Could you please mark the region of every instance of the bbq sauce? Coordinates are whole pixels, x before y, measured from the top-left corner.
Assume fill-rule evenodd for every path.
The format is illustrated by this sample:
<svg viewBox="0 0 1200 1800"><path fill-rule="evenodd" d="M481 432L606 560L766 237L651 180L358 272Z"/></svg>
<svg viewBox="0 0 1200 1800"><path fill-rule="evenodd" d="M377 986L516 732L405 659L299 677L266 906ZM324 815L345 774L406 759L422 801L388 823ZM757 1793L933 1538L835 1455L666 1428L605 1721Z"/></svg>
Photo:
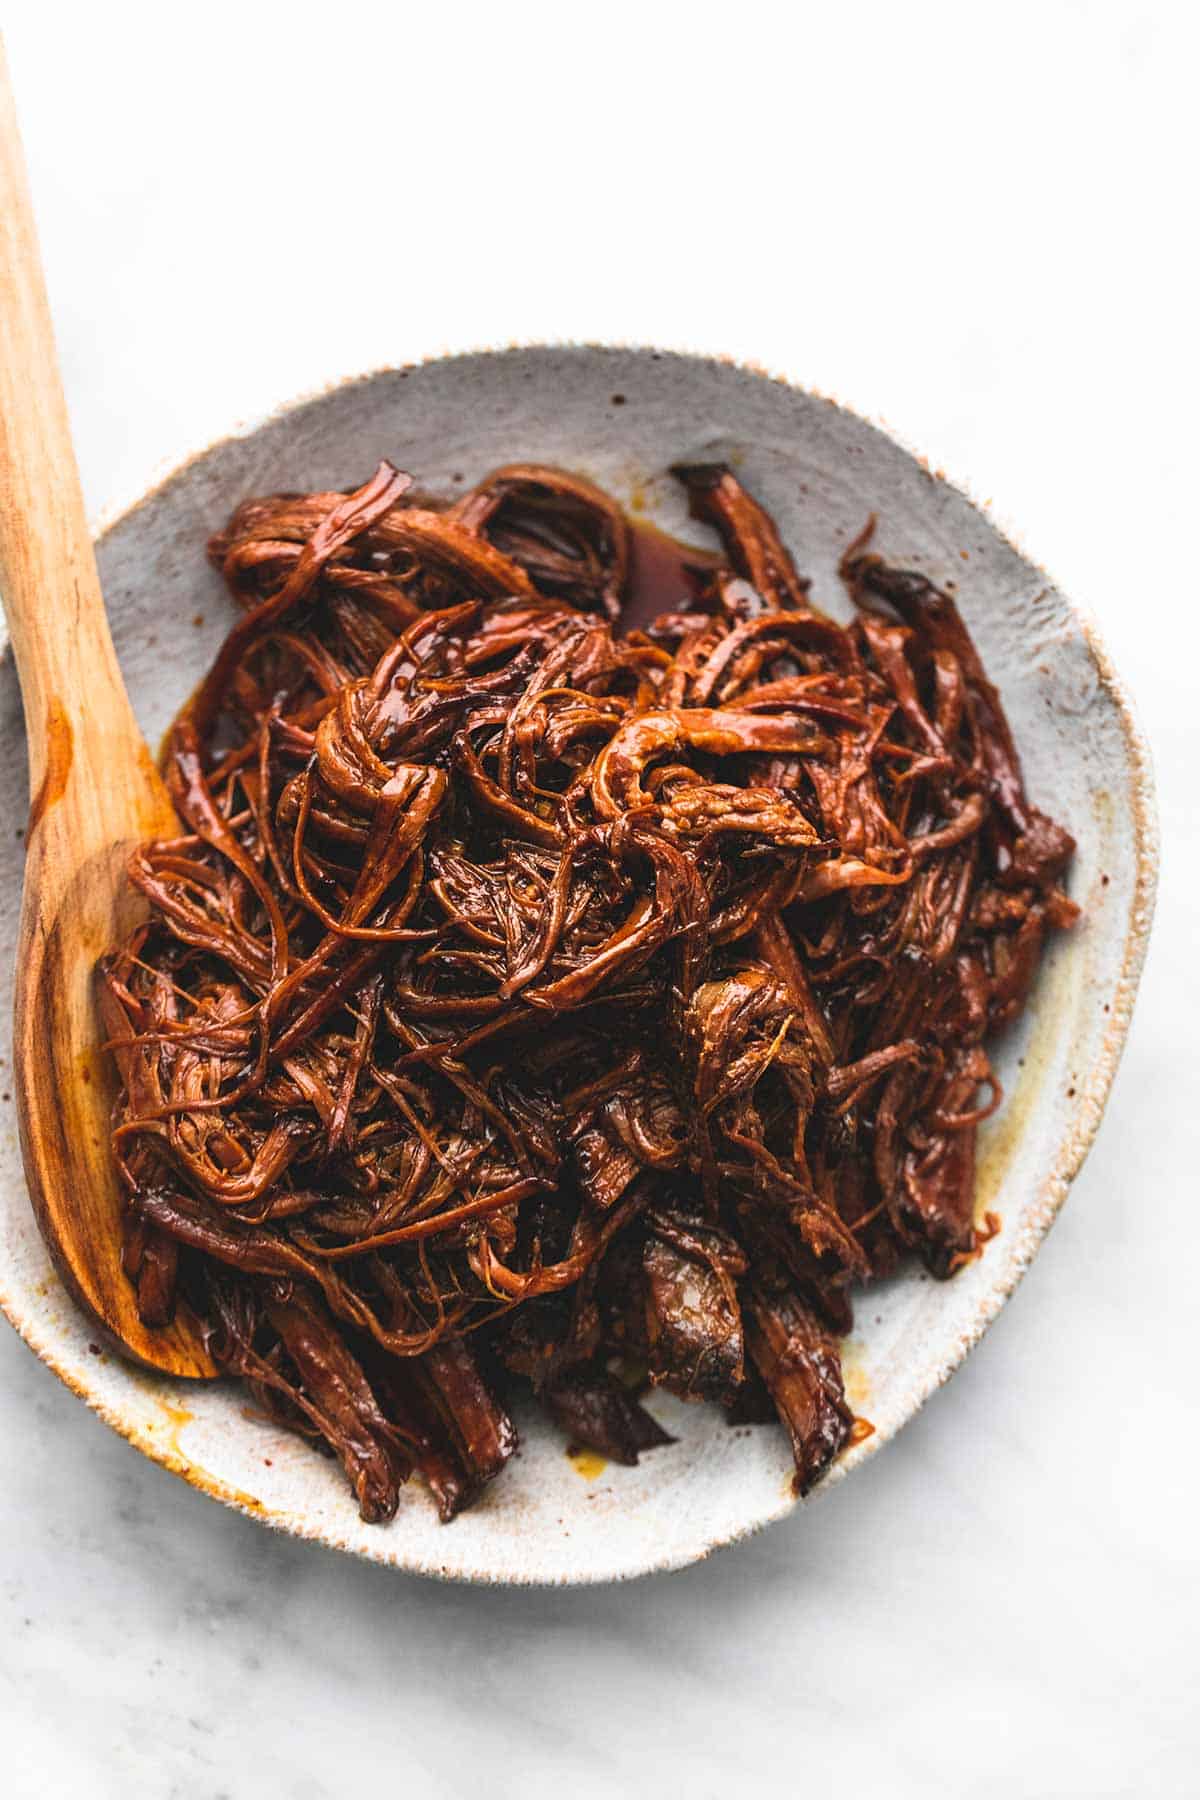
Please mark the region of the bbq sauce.
<svg viewBox="0 0 1200 1800"><path fill-rule="evenodd" d="M618 621L620 631L644 630L662 612L712 611L711 601L705 592L715 571L726 559L719 553L677 540L645 519L636 518L631 521L631 551L626 603Z"/></svg>

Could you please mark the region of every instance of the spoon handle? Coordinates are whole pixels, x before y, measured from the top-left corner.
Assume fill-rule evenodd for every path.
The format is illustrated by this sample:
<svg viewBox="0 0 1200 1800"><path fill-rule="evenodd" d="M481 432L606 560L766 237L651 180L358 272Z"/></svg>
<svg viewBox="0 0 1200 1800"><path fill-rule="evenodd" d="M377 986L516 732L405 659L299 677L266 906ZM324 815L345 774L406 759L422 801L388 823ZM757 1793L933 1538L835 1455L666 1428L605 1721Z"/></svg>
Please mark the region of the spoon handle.
<svg viewBox="0 0 1200 1800"><path fill-rule="evenodd" d="M124 877L130 850L141 839L178 832L171 805L135 723L109 633L70 436L18 131L0 45L0 589L11 628L26 718L32 795L15 969L12 1068L24 1164L32 1206L53 1261L96 1335L152 1368L183 1377L215 1374L195 1321L181 1303L171 1324L155 1330L144 1322L122 1264L127 1202L114 1165L109 1132L113 1074L96 1008L92 976L99 953L129 937L145 907Z"/></svg>
<svg viewBox="0 0 1200 1800"><path fill-rule="evenodd" d="M65 749L85 707L89 739L111 742L115 754L138 738L109 632L74 453L3 45L0 39L0 588L21 683L28 737L31 792L35 797L60 778Z"/></svg>

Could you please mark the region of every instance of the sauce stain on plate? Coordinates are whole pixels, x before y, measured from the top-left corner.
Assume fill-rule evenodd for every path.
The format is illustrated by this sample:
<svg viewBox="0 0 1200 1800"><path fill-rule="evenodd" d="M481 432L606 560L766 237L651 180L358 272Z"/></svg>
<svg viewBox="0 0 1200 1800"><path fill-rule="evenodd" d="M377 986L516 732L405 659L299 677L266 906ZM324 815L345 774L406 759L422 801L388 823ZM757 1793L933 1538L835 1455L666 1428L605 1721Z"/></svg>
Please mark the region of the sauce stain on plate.
<svg viewBox="0 0 1200 1800"><path fill-rule="evenodd" d="M577 1472L586 1480L591 1481L596 1480L608 1468L608 1460L596 1451L584 1446L570 1446L567 1452L568 1458Z"/></svg>

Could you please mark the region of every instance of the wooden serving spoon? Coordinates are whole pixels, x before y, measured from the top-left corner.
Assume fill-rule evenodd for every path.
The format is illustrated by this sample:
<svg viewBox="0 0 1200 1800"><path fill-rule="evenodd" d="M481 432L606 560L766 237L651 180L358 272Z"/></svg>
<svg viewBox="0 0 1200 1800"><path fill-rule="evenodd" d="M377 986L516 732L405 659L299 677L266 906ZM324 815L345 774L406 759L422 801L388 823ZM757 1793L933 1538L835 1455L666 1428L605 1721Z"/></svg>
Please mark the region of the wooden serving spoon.
<svg viewBox="0 0 1200 1800"><path fill-rule="evenodd" d="M16 973L14 1072L24 1166L38 1223L64 1283L99 1331L127 1355L174 1376L207 1377L216 1373L193 1318L181 1309L171 1327L150 1330L137 1317L134 1292L121 1267L123 1199L110 1152L109 1123L114 1090L95 1002L94 969L99 953L123 939L144 913L124 878L129 851L140 839L180 834L179 823L133 716L109 632L70 434L3 48L0 42L0 586L20 679L27 728L31 796Z"/></svg>

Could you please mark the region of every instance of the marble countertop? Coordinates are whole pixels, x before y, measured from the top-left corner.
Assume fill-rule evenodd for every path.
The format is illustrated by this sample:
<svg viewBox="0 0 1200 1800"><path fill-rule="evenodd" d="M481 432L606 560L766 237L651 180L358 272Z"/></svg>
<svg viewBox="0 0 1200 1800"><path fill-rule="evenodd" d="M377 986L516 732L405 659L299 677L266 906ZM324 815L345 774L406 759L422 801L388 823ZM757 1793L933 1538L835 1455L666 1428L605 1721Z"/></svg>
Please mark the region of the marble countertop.
<svg viewBox="0 0 1200 1800"><path fill-rule="evenodd" d="M329 1800L364 1788L451 1797L829 1791L856 1798L1192 1796L1200 1757L1195 1687L1200 1570L1192 1238L1200 1131L1193 1076L1200 851L1195 820L1197 597L1191 558L1198 383L1186 218L1198 36L1189 8L1127 4L832 9L781 29L755 0L739 9L735 41L718 10L606 7L603 37L558 7L496 8L470 32L388 11L106 6L77 17L19 0L5 20L86 491L96 509L137 492L160 461L331 375L436 349L535 336L620 338L728 350L789 372L887 422L971 487L1097 615L1157 751L1165 855L1158 923L1127 1053L1096 1148L1035 1268L978 1351L894 1445L829 1497L748 1544L675 1576L582 1593L477 1591L412 1580L280 1538L202 1498L116 1440L0 1327L0 1715L13 1800Z"/></svg>

